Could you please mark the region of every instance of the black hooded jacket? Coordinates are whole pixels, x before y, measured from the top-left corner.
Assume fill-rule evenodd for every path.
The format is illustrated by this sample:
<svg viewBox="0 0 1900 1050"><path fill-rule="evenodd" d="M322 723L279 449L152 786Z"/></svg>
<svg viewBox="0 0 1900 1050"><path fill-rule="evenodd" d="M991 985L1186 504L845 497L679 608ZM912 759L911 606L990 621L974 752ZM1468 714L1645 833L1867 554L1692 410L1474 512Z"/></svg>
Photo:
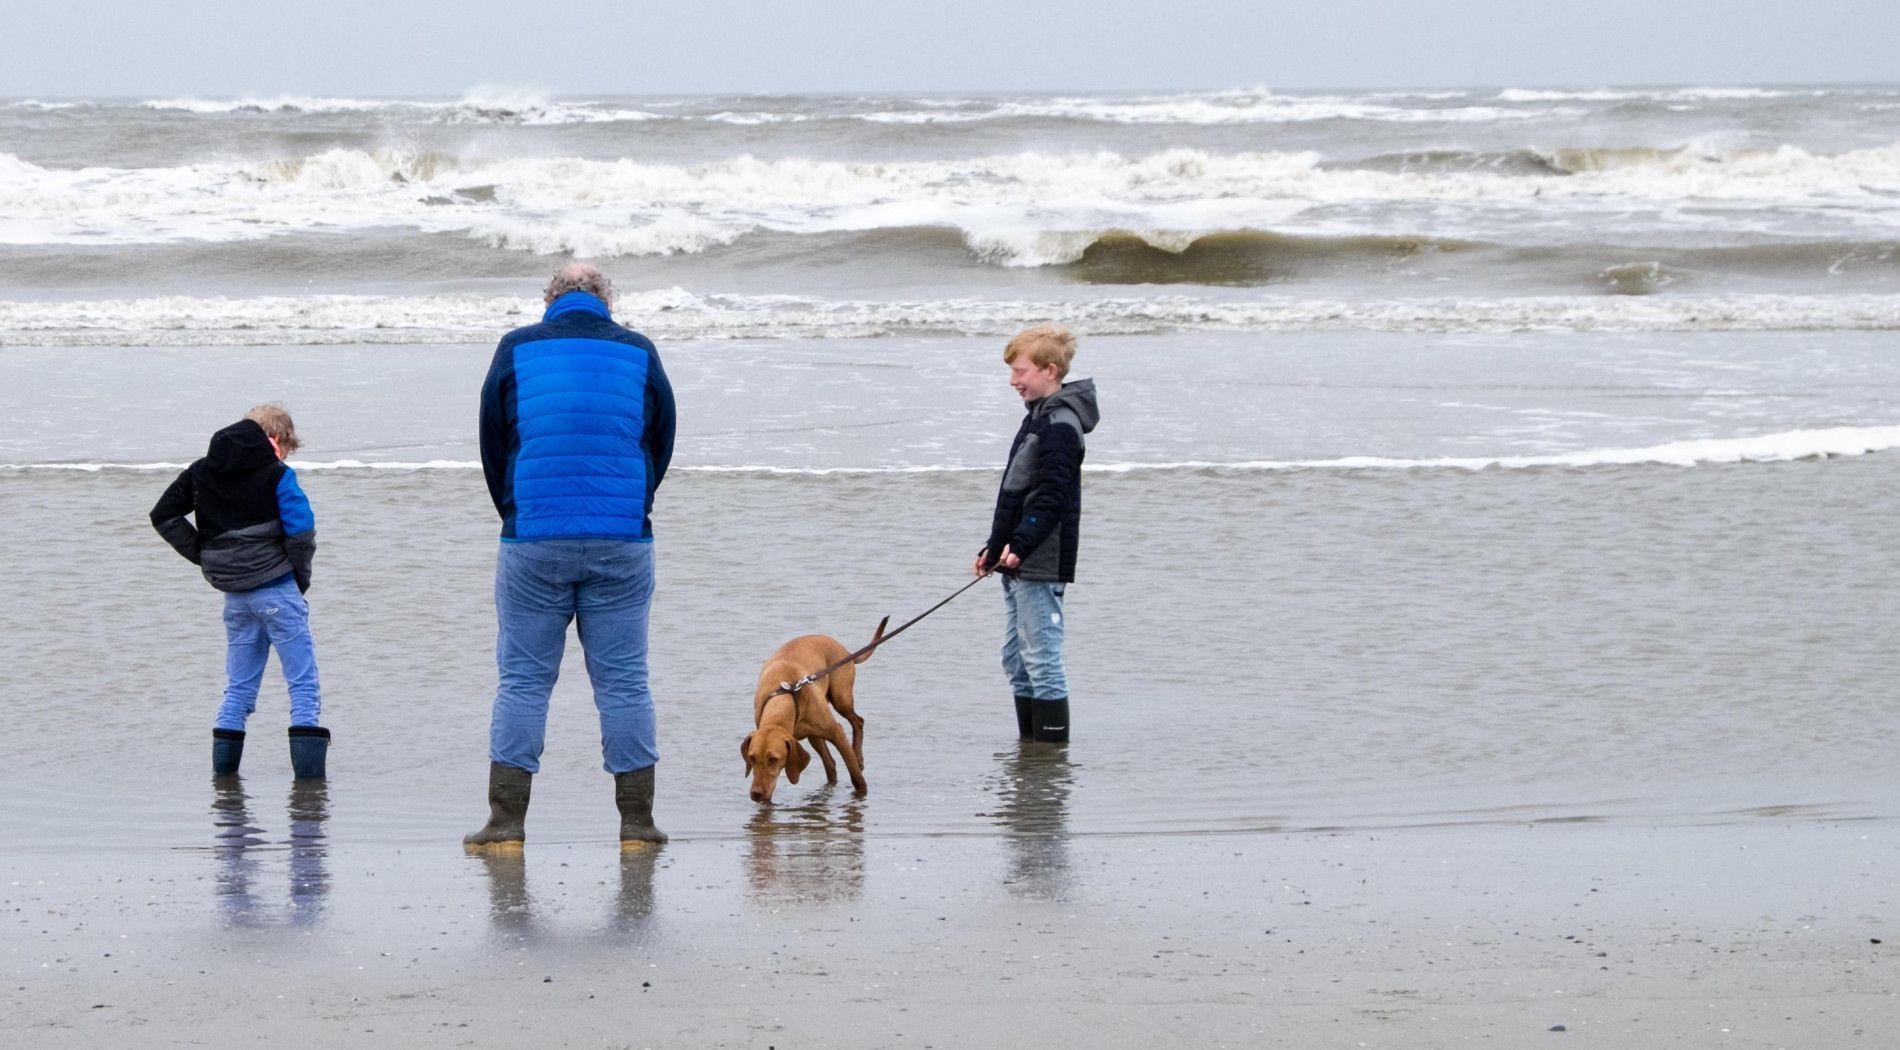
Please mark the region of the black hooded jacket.
<svg viewBox="0 0 1900 1050"><path fill-rule="evenodd" d="M206 456L194 462L177 476L149 513L153 526L183 557L200 566L206 580L223 592L244 592L293 574L300 591L309 588L315 545L314 516L292 470L281 462L260 424L245 419L214 433Z"/></svg>
<svg viewBox="0 0 1900 1050"><path fill-rule="evenodd" d="M986 563L994 565L1006 544L1022 561L1015 573L1022 579L1071 583L1074 579L1081 513L1081 467L1085 452L1084 435L1093 430L1100 419L1093 379L1065 383L1056 393L1032 403L1014 440L999 491L986 551Z"/></svg>

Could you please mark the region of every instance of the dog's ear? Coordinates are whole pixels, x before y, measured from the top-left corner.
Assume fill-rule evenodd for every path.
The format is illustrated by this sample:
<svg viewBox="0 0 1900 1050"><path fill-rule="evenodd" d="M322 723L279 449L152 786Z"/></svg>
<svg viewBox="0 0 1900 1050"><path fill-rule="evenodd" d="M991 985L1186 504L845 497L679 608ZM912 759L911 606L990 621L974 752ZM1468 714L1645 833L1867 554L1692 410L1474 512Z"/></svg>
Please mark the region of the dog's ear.
<svg viewBox="0 0 1900 1050"><path fill-rule="evenodd" d="M740 743L740 752L745 764L745 771L748 775L752 773L754 764L750 749L754 734L748 733Z"/></svg>
<svg viewBox="0 0 1900 1050"><path fill-rule="evenodd" d="M790 746L787 765L787 775L790 783L797 784L800 776L808 764L810 757L804 746L794 739Z"/></svg>

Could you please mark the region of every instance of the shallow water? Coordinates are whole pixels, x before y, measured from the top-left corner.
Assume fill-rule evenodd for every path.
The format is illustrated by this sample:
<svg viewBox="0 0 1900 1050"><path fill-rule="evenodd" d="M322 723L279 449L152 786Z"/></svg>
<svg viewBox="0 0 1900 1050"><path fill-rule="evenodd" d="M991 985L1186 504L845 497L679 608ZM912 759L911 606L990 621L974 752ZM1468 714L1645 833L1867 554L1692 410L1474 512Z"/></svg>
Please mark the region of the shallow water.
<svg viewBox="0 0 1900 1050"><path fill-rule="evenodd" d="M910 616L955 588L994 477L986 474L761 477L686 474L666 482L658 515L660 586L653 616L653 678L661 725L661 824L679 840L752 839L765 826L869 835L1011 835L1057 823L1071 835L1298 829L1553 819L1723 822L1770 810L1836 818L1900 816L1900 782L1889 760L1900 726L1890 691L1900 667L1883 627L1900 611L1886 509L1900 460L1875 458L1705 467L1100 475L1088 481L1087 572L1069 599L1075 740L1064 756L1020 755L994 649L1001 604L989 586L973 590L859 668L870 796L861 803L811 782L784 787L769 818L747 800L736 741L750 728L750 691L762 656L789 636L818 630L858 643L881 615ZM0 476L10 534L59 523L56 559L17 548L0 622L9 641L12 733L0 753L22 848L184 844L203 838L205 738L222 679L216 597L150 533L141 513L163 476L106 472ZM333 824L361 841L446 844L479 822L492 668L492 527L476 471L330 471L305 479L325 530L312 606L330 726ZM611 806L580 656L572 649L553 707L531 825L536 841L581 842L611 834ZM269 678L246 759L247 778L268 784L283 776L282 704Z"/></svg>

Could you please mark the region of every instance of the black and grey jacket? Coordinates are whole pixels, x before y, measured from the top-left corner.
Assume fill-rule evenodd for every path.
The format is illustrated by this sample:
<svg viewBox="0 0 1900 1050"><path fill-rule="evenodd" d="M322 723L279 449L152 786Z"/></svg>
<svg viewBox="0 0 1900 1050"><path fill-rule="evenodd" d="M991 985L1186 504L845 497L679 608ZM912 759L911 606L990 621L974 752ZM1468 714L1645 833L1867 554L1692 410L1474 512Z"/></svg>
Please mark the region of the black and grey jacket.
<svg viewBox="0 0 1900 1050"><path fill-rule="evenodd" d="M1093 379L1066 383L1055 393L1031 405L1013 443L1001 483L986 550L986 562L993 565L1006 545L1022 560L1016 574L1025 580L1073 582L1081 513L1081 466L1085 453L1084 435L1093 430L1100 418Z"/></svg>
<svg viewBox="0 0 1900 1050"><path fill-rule="evenodd" d="M315 545L314 515L293 471L280 461L260 424L245 419L214 433L206 456L194 462L177 476L149 513L153 526L183 557L200 566L206 580L223 592L244 592L293 574L300 591L309 588ZM195 515L196 526L186 516Z"/></svg>

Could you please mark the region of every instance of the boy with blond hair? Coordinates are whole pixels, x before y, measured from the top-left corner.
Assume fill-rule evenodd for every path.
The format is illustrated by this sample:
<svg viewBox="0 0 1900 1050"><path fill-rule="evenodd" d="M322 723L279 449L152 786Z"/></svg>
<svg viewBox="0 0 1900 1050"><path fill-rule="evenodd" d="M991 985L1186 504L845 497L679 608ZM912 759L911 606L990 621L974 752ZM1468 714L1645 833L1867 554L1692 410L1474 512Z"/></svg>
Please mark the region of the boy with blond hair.
<svg viewBox="0 0 1900 1050"><path fill-rule="evenodd" d="M241 420L214 433L207 454L178 474L150 512L153 526L184 558L199 566L207 582L225 594L223 617L227 638L227 684L214 727L213 772L219 777L237 773L243 751L246 719L252 714L269 652L275 648L290 695L289 743L294 775L297 779L323 779L330 733L319 725L320 688L304 593L310 585L315 542L314 515L293 471L282 460L301 445L291 417L281 404L256 405Z"/></svg>
<svg viewBox="0 0 1900 1050"><path fill-rule="evenodd" d="M1063 326L1046 324L1026 328L1009 341L1002 355L1010 370L1010 384L1028 409L1009 451L988 537L972 568L979 575L994 570L1002 575L1007 612L1001 661L1014 689L1019 735L1024 739L1060 743L1069 740L1069 694L1062 656L1064 591L1074 576L1081 510L1081 466L1085 451L1084 437L1100 421L1094 382L1089 379L1064 382L1076 351L1076 338Z"/></svg>

